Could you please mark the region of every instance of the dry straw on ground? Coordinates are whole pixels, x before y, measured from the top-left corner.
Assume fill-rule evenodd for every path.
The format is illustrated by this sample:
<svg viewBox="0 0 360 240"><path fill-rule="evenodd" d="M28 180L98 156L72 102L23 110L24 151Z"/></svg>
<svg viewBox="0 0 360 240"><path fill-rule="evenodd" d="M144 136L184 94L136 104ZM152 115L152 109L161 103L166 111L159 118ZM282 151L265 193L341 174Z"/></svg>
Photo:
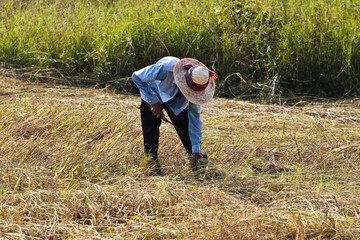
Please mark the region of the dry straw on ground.
<svg viewBox="0 0 360 240"><path fill-rule="evenodd" d="M203 150L209 155L210 163L205 175L195 176L187 167L185 153L171 125L166 123L162 124L160 159L165 173L163 177L148 177L141 173L139 166L143 158L142 137L139 116L139 97L114 94L105 91L31 83L4 77L0 77L0 237L6 239L276 239L360 239L360 187L359 183L360 149L360 100L341 102L319 103L303 102L295 106L262 105L243 101L216 99L202 109L204 124Z"/></svg>

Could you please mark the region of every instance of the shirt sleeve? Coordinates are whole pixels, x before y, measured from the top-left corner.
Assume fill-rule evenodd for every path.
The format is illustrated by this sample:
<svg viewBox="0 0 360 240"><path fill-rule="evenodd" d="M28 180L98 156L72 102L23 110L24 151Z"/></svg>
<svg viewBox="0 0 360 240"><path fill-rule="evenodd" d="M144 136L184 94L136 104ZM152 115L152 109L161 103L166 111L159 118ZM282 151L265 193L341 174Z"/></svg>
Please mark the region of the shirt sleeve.
<svg viewBox="0 0 360 240"><path fill-rule="evenodd" d="M155 93L151 88L151 86L147 83L149 83L156 80L161 80L164 76L162 75L166 74L166 70L163 64L153 64L137 71L132 74L132 79L139 89L142 99L150 104L152 104L156 103L160 101L158 97Z"/></svg>
<svg viewBox="0 0 360 240"><path fill-rule="evenodd" d="M189 122L189 132L190 138L192 145L192 153L201 153L201 149L202 131L202 127L203 123L200 117L201 108L200 105L192 104L194 103L189 102L188 114Z"/></svg>

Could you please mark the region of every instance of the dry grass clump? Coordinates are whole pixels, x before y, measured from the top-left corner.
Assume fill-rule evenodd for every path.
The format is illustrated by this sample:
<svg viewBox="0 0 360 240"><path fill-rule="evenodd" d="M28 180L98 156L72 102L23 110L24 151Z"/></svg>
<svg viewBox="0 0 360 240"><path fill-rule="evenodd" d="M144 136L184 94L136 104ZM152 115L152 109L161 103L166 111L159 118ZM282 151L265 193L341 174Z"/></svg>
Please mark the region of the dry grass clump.
<svg viewBox="0 0 360 240"><path fill-rule="evenodd" d="M185 152L170 124L162 123L160 158L166 176L149 177L140 172L140 162L144 159L138 97L113 94L105 91L29 83L0 76L0 237L6 239L350 239L358 239L360 235L360 188L359 184L360 134L360 104L358 100L323 104L307 102L301 106L262 105L241 101L218 99L203 107L204 132L203 149L209 155L210 163L204 174L194 175L187 167Z"/></svg>

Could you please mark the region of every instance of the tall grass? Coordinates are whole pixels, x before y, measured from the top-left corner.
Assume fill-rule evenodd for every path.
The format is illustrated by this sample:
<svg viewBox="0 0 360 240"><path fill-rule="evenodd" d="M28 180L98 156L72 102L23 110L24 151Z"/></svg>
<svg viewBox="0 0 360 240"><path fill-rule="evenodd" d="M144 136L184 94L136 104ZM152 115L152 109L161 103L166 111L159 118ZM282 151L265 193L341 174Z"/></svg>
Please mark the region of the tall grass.
<svg viewBox="0 0 360 240"><path fill-rule="evenodd" d="M37 0L29 1L11 0L0 3L0 61L23 66L33 66L45 68L55 68L67 75L85 75L97 83L130 76L133 71L151 63L166 55L197 58L219 73L217 95L228 97L245 97L260 93L259 97L266 98L293 93L312 94L320 96L351 96L358 93L360 64L359 59L359 5L357 1L347 0L343 1L317 0L289 1L273 0L264 2L257 0L215 1L166 1L162 0L150 1L117 1L75 0L71 1L55 0Z"/></svg>

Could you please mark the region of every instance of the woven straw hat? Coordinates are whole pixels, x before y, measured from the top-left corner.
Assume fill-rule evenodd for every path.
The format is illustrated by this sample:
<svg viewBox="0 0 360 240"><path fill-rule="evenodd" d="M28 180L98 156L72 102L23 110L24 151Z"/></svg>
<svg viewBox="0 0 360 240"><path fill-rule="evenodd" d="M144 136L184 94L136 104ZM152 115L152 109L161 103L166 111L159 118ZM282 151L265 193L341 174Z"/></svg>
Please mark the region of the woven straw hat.
<svg viewBox="0 0 360 240"><path fill-rule="evenodd" d="M189 58L185 58L176 63L174 70L174 76L175 82L178 87L187 100L195 104L199 105L204 104L208 102L212 99L214 93L215 85L214 81L217 77L216 73L208 69L204 64L199 61L195 59Z"/></svg>

